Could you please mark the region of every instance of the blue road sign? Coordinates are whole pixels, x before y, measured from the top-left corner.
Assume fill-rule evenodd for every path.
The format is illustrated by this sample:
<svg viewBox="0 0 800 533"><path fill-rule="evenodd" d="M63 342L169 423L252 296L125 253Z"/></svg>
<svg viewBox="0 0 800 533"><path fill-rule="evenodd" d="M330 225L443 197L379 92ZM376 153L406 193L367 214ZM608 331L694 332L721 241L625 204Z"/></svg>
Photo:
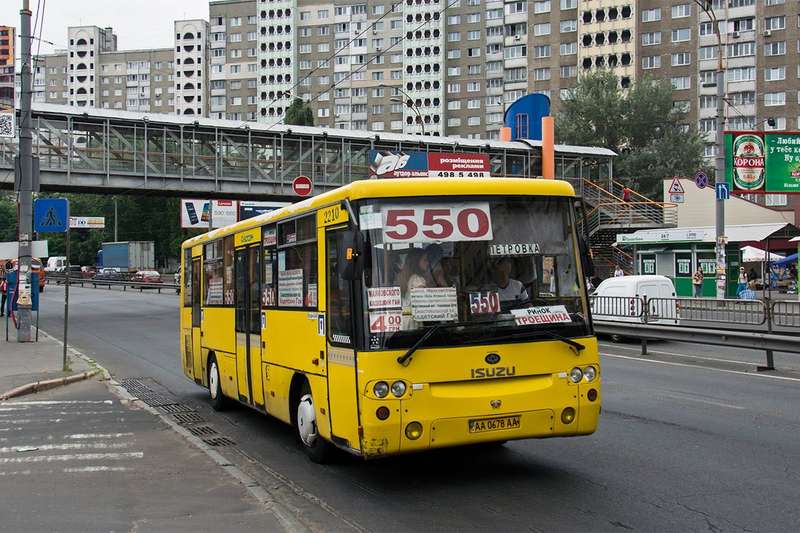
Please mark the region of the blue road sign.
<svg viewBox="0 0 800 533"><path fill-rule="evenodd" d="M709 182L708 176L702 172L698 172L695 176L695 183L698 188L702 189L708 186Z"/></svg>
<svg viewBox="0 0 800 533"><path fill-rule="evenodd" d="M730 189L728 183L723 182L715 184L716 194L716 200L728 200L730 197Z"/></svg>
<svg viewBox="0 0 800 533"><path fill-rule="evenodd" d="M34 207L34 231L41 233L62 233L68 231L69 227L69 207L68 200L63 198L44 198L35 200Z"/></svg>

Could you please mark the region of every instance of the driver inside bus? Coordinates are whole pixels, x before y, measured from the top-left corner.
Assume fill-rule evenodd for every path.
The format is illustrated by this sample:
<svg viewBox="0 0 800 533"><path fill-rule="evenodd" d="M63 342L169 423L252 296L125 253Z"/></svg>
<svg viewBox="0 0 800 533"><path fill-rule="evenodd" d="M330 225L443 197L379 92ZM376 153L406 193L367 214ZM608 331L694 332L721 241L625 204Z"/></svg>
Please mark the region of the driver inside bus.
<svg viewBox="0 0 800 533"><path fill-rule="evenodd" d="M511 277L513 264L510 258L502 258L495 262L494 279L498 286L498 290L501 303L510 302L523 301L528 300L528 294L522 282Z"/></svg>

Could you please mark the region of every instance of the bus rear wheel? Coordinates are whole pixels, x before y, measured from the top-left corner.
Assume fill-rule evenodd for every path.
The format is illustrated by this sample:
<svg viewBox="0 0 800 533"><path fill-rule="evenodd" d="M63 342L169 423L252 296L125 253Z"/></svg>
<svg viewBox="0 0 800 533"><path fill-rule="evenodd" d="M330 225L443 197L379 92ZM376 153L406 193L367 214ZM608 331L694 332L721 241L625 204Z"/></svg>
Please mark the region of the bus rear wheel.
<svg viewBox="0 0 800 533"><path fill-rule="evenodd" d="M318 430L314 401L309 384L305 382L302 387L296 407L295 427L297 432L297 436L300 443L309 458L316 463L326 463L330 458L332 452L331 445L320 436Z"/></svg>
<svg viewBox="0 0 800 533"><path fill-rule="evenodd" d="M208 375L209 395L212 408L217 411L223 411L227 406L227 400L222 392L221 381L218 364L214 355L210 356L208 364Z"/></svg>

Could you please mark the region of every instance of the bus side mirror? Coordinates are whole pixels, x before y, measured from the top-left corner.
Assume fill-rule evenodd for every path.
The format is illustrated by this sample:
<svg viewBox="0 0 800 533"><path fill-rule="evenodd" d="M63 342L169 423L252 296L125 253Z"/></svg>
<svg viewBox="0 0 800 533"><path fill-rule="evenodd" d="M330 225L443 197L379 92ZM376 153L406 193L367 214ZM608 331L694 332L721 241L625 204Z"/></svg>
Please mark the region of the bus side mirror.
<svg viewBox="0 0 800 533"><path fill-rule="evenodd" d="M363 272L363 266L364 262L362 253L363 243L360 231L354 228L349 228L343 234L340 243L340 249L338 254L341 259L338 266L338 275L342 280L352 281L360 278Z"/></svg>
<svg viewBox="0 0 800 533"><path fill-rule="evenodd" d="M584 236L580 234L579 239L579 251L581 259L582 268L584 277L593 277L595 274L595 267L589 246Z"/></svg>

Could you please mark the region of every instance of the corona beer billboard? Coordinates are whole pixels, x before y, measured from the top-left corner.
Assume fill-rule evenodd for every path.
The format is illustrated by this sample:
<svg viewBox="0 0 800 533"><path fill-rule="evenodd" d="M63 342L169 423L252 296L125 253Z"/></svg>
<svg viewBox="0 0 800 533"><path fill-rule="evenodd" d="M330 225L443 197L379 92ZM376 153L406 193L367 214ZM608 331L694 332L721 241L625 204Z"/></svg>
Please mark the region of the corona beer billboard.
<svg viewBox="0 0 800 533"><path fill-rule="evenodd" d="M743 132L725 132L726 180L731 188L732 192L741 194L756 193L800 194L800 132L767 132L745 131Z"/></svg>

